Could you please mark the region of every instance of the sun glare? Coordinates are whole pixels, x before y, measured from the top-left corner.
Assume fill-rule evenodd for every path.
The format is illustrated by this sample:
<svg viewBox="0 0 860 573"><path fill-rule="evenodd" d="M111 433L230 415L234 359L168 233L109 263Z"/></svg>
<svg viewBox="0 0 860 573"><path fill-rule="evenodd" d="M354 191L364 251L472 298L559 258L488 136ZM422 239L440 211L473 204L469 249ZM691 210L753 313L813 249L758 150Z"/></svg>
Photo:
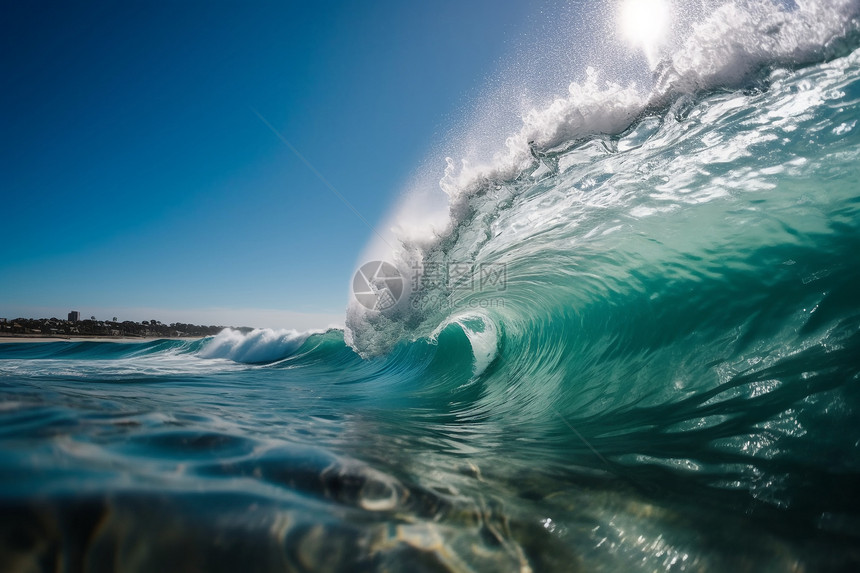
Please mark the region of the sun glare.
<svg viewBox="0 0 860 573"><path fill-rule="evenodd" d="M653 51L659 43L663 40L667 30L670 18L669 3L665 0L624 0L620 8L620 22L621 30L628 41L648 52Z"/></svg>

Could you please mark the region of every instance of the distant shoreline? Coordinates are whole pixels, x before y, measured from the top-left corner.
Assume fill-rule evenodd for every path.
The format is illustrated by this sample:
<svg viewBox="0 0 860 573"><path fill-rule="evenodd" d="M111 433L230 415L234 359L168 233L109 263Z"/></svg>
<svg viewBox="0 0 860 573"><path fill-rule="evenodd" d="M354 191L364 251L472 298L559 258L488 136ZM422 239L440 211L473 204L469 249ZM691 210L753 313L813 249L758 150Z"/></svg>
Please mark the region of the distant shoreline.
<svg viewBox="0 0 860 573"><path fill-rule="evenodd" d="M52 335L20 334L0 333L0 343L27 342L55 342L60 341L93 342L146 342L156 340L198 340L207 336L176 337L158 336L111 336L107 335L103 336L83 335Z"/></svg>
<svg viewBox="0 0 860 573"><path fill-rule="evenodd" d="M0 337L12 337L37 339L46 338L57 340L87 339L100 340L119 340L196 339L216 335L224 330L225 326L178 323L165 324L157 320L146 320L139 322L125 320L121 322L117 320L99 321L93 317L80 321L78 311L71 311L67 321L55 317L34 319L20 317L12 319L0 318ZM248 327L230 327L241 332L249 332L254 329Z"/></svg>

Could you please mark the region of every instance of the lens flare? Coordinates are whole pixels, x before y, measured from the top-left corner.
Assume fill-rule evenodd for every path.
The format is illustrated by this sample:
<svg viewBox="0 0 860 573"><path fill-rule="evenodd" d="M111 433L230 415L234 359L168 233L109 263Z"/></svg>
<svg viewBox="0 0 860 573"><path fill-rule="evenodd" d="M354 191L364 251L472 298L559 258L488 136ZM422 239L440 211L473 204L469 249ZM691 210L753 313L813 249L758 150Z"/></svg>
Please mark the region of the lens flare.
<svg viewBox="0 0 860 573"><path fill-rule="evenodd" d="M671 18L670 4L665 0L625 0L620 6L619 15L619 23L622 33L628 42L644 51L652 66L656 63L656 57L657 49L664 39L667 33Z"/></svg>

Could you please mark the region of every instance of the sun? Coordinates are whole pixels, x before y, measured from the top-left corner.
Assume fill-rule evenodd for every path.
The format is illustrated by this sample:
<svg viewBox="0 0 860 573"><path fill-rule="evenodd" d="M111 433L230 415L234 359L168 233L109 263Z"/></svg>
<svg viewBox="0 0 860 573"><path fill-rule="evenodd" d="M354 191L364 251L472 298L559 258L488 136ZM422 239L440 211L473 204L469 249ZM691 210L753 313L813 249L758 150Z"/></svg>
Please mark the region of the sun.
<svg viewBox="0 0 860 573"><path fill-rule="evenodd" d="M650 60L656 56L656 50L665 38L671 18L670 6L667 0L623 0L620 6L619 15L619 23L622 33L630 43L642 49Z"/></svg>

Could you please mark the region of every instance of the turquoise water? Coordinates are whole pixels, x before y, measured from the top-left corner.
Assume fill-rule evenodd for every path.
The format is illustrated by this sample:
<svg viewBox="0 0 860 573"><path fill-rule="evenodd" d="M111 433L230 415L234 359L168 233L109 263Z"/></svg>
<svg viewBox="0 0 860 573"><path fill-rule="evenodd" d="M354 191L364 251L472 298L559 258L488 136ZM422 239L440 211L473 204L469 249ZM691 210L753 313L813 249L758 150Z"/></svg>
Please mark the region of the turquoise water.
<svg viewBox="0 0 860 573"><path fill-rule="evenodd" d="M200 341L8 343L0 345L0 566L3 570L170 571L212 570L605 571L786 571L856 570L860 565L860 160L860 51L851 32L804 51L745 53L746 73L686 89L679 59L662 71L662 87L642 99L599 82L582 84L553 112L527 119L522 150L513 136L508 155L468 174L451 167L442 183L450 197L449 222L429 239L404 240L392 262L417 275L395 306L380 313L350 302L344 330L227 332ZM429 269L456 268L458 280L429 281ZM504 275L480 278L488 264Z"/></svg>

